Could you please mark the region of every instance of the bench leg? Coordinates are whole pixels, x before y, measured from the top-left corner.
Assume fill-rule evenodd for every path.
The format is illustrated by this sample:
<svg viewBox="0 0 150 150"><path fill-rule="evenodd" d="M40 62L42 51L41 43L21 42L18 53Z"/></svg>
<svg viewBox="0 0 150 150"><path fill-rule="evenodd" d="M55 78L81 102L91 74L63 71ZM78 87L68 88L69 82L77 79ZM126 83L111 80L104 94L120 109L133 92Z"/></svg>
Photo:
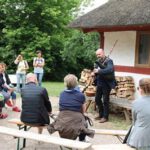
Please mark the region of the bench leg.
<svg viewBox="0 0 150 150"><path fill-rule="evenodd" d="M93 100L88 100L90 101L86 104L86 108L85 112L87 112L88 109L92 101Z"/></svg>
<svg viewBox="0 0 150 150"><path fill-rule="evenodd" d="M25 148L26 144L26 139L24 137L23 142L23 148ZM24 126L24 131L27 131L27 126Z"/></svg>
<svg viewBox="0 0 150 150"><path fill-rule="evenodd" d="M20 149L20 138L18 138L17 146L17 150L21 150L21 149L25 148L26 144L26 140L27 139L23 138L23 145ZM18 126L19 128L19 130L24 129L24 131L27 131L27 126L25 125L23 126Z"/></svg>
<svg viewBox="0 0 150 150"><path fill-rule="evenodd" d="M125 109L123 110L125 117L126 121L129 122L130 122L130 118L129 113L127 109Z"/></svg>
<svg viewBox="0 0 150 150"><path fill-rule="evenodd" d="M17 150L20 150L20 138L18 138L17 141Z"/></svg>

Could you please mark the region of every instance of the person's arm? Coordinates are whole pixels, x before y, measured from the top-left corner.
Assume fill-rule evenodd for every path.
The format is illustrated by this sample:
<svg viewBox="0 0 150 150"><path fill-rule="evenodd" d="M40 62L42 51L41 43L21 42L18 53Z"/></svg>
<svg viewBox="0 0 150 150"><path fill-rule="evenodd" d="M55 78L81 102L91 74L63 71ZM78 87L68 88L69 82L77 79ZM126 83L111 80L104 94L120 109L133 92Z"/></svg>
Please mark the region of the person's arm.
<svg viewBox="0 0 150 150"><path fill-rule="evenodd" d="M134 125L137 118L136 108L135 104L133 104L132 111L132 124Z"/></svg>
<svg viewBox="0 0 150 150"><path fill-rule="evenodd" d="M37 67L36 58L34 58L33 61L33 67Z"/></svg>
<svg viewBox="0 0 150 150"><path fill-rule="evenodd" d="M81 113L83 113L83 115L86 111L86 106L84 93L81 98L82 105L81 109Z"/></svg>
<svg viewBox="0 0 150 150"><path fill-rule="evenodd" d="M45 106L49 114L52 112L51 101L50 103L49 98L47 90L44 88L43 91L43 97Z"/></svg>
<svg viewBox="0 0 150 150"><path fill-rule="evenodd" d="M15 59L14 63L17 64L20 62L20 55L17 55L19 56Z"/></svg>
<svg viewBox="0 0 150 150"><path fill-rule="evenodd" d="M41 59L43 60L42 63L38 64L38 67L44 67L45 63L45 62L44 58Z"/></svg>
<svg viewBox="0 0 150 150"><path fill-rule="evenodd" d="M114 67L112 59L111 61L110 59L107 63L107 64L106 68L102 69L100 69L98 70L98 74L102 74L103 75L108 74L114 72Z"/></svg>
<svg viewBox="0 0 150 150"><path fill-rule="evenodd" d="M81 114L82 112L84 114L86 111L86 104L85 102L82 106L81 110Z"/></svg>
<svg viewBox="0 0 150 150"><path fill-rule="evenodd" d="M29 68L28 62L25 60L25 69L28 70Z"/></svg>

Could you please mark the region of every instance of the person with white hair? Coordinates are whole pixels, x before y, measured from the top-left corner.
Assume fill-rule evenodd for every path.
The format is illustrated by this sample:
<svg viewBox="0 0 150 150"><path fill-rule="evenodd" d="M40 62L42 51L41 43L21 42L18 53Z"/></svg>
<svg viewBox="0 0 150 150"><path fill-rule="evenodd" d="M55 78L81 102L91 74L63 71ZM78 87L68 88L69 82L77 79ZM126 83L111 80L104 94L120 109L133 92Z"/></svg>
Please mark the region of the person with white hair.
<svg viewBox="0 0 150 150"><path fill-rule="evenodd" d="M56 131L58 131L60 136L63 138L71 139L75 140L78 136L80 141L85 141L85 139L86 135L92 137L94 136L94 131L87 128L87 124L84 116L85 110L85 97L83 93L79 91L78 87L77 89L78 81L76 80L78 80L76 76L72 74L69 74L65 76L64 81L66 88L63 92L61 92L59 100L59 108L60 112L55 122L51 124L48 126L48 130L50 134Z"/></svg>
<svg viewBox="0 0 150 150"><path fill-rule="evenodd" d="M32 73L28 73L26 77L26 81L27 81L26 85L21 89L22 107L21 117L21 121L25 123L40 126L46 125L50 123L49 116L51 114L52 110L51 103L49 100L49 98L48 93L46 89L37 85L37 80L36 75ZM43 131L38 131L41 132Z"/></svg>

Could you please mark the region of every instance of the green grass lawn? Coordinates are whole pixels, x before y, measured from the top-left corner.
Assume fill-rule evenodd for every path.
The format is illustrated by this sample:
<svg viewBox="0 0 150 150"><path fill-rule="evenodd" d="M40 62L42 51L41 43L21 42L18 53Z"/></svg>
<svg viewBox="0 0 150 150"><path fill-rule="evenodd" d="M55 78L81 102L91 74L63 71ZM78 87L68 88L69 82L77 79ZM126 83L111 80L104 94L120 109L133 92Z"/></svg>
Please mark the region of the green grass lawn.
<svg viewBox="0 0 150 150"><path fill-rule="evenodd" d="M63 82L43 82L42 85L44 87L47 89L49 96L58 96L61 94L59 93L63 91L65 87Z"/></svg>

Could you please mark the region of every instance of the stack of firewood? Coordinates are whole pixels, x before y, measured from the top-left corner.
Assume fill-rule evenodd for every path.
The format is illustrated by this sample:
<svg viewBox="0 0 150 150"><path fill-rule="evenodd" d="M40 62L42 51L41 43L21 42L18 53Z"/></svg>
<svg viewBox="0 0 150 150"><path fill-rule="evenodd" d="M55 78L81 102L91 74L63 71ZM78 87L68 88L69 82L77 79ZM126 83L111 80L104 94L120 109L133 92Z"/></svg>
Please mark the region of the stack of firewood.
<svg viewBox="0 0 150 150"><path fill-rule="evenodd" d="M110 95L112 96L110 97L117 98L125 98L129 100L133 100L134 99L135 87L133 78L130 76L121 76L123 77L119 76L116 76L117 85L115 89L112 90Z"/></svg>
<svg viewBox="0 0 150 150"><path fill-rule="evenodd" d="M93 81L93 77L91 76L91 72L93 71L86 69L85 69L81 72L81 76L79 80L79 86L81 91L83 92L88 96L94 96L95 94L96 89L95 86L92 85Z"/></svg>

